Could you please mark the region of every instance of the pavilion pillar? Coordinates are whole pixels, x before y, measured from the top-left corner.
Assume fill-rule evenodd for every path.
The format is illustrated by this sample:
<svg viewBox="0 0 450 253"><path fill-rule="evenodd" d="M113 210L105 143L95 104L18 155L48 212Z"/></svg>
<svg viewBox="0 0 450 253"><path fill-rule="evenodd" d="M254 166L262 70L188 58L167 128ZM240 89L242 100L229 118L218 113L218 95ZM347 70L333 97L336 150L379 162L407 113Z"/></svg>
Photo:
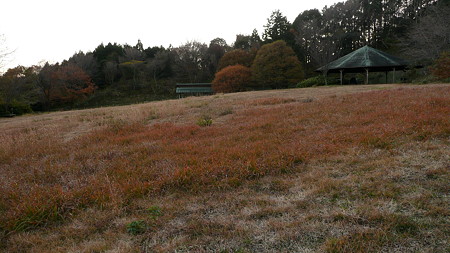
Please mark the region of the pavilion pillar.
<svg viewBox="0 0 450 253"><path fill-rule="evenodd" d="M397 82L395 80L395 78L396 74L395 76L396 72L395 74L396 69L394 67L393 70L393 83Z"/></svg>
<svg viewBox="0 0 450 253"><path fill-rule="evenodd" d="M343 70L340 70L340 85L343 85Z"/></svg>
<svg viewBox="0 0 450 253"><path fill-rule="evenodd" d="M388 71L385 71L385 82L387 85L388 81Z"/></svg>
<svg viewBox="0 0 450 253"><path fill-rule="evenodd" d="M366 77L365 84L369 84L369 69L367 68L365 68L366 72Z"/></svg>

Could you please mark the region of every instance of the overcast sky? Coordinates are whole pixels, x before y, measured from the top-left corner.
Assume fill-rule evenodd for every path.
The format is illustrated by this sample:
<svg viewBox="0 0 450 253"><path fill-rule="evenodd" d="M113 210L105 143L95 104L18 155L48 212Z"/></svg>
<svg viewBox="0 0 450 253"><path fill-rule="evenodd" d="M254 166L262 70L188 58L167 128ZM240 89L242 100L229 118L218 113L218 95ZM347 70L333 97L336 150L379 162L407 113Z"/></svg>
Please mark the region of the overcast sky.
<svg viewBox="0 0 450 253"><path fill-rule="evenodd" d="M114 43L135 45L140 38L145 48L149 46L162 46L167 47L171 44L175 47L188 41L195 40L206 43L217 37L224 38L229 45L234 42L236 34L250 34L255 27L261 35L270 13L278 8L292 22L302 11L314 8L321 10L325 5L329 6L340 1L336 0L262 0L256 1L234 0L223 1L191 0L163 0L157 1L143 0L0 0L0 34L4 35L9 49L15 51L7 67L20 65L29 66L42 61L58 62L67 59L77 51L92 51L101 43Z"/></svg>

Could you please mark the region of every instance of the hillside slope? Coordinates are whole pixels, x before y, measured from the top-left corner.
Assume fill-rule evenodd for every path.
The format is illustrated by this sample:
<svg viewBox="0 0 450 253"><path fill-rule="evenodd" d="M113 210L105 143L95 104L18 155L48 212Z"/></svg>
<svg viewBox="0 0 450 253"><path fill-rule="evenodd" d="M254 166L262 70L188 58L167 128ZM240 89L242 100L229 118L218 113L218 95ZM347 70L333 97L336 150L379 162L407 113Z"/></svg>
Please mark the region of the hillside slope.
<svg viewBox="0 0 450 253"><path fill-rule="evenodd" d="M448 248L449 183L450 85L409 86L395 85L368 85L251 92L174 100L127 106L53 113L0 120L0 222L1 250L7 252L211 252L335 252L398 251L445 252Z"/></svg>

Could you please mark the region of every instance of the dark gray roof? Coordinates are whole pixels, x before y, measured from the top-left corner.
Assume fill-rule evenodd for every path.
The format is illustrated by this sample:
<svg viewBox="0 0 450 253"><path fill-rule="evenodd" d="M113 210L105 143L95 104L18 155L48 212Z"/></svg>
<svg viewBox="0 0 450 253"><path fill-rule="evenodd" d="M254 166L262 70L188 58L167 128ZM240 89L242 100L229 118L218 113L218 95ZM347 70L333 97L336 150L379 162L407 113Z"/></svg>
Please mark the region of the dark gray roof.
<svg viewBox="0 0 450 253"><path fill-rule="evenodd" d="M211 85L211 83L177 83L176 86L176 93L179 94L186 94L205 93L212 94L213 92Z"/></svg>
<svg viewBox="0 0 450 253"><path fill-rule="evenodd" d="M408 66L408 62L404 60L368 46L365 46L334 61L316 70L317 71L322 71L328 68L328 72L338 72L343 69L346 72L359 72L367 68L372 71L389 71L395 68L398 70L404 69Z"/></svg>

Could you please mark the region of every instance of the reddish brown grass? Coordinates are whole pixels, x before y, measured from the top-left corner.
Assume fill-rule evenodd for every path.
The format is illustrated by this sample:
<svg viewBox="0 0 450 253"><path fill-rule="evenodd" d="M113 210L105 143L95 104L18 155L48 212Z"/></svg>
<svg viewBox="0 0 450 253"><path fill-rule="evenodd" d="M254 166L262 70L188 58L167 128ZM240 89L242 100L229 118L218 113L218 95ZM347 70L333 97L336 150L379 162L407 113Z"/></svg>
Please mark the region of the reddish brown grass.
<svg viewBox="0 0 450 253"><path fill-rule="evenodd" d="M448 139L450 132L450 88L445 86L375 91L306 101L300 100L276 98L266 98L249 101L246 106L229 114L226 119L207 127L198 127L194 120L176 123L166 122L162 119L156 122L143 120L113 121L102 127L71 139L62 139L50 132L45 135L37 134L26 128L12 136L5 136L0 146L0 229L5 234L64 223L67 218L87 208L114 209L124 208L132 201L143 196L153 196L180 190L198 192L217 189L222 190L236 187L246 182L268 175L274 176L302 171L308 163L326 160L334 156L344 155L352 149L391 151L406 143L436 139ZM402 192L394 183L380 186L378 181L361 186L351 185L341 179L327 175L320 179L315 174L313 178L304 177L304 182L314 185L315 194L336 198L361 199L374 197L395 198ZM376 231L368 230L329 241L324 247L329 250L345 251L351 241L367 238L376 242L383 236ZM189 226L203 234L219 229L221 234L231 233L232 227L214 222L191 222ZM265 207L249 217L259 219L269 217L277 217L291 209ZM269 187L269 191L284 191L290 187L281 182ZM447 173L440 168L426 173L431 178ZM441 209L433 208L430 212L443 213ZM308 205L298 200L299 207Z"/></svg>

